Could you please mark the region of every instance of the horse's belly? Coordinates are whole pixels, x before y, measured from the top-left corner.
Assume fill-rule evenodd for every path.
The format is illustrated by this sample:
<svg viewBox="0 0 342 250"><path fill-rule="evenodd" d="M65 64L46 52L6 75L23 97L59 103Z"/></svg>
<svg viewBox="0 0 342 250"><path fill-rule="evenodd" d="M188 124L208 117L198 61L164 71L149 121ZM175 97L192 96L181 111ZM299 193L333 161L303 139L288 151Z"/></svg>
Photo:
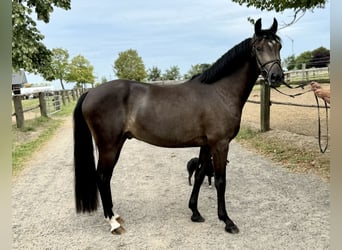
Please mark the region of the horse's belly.
<svg viewBox="0 0 342 250"><path fill-rule="evenodd" d="M166 127L160 128L155 127L153 128L149 128L135 127L127 133L132 137L156 146L177 148L178 147L192 147L204 145L207 143L207 138L199 133L192 133L195 131L186 131L181 128L167 129Z"/></svg>

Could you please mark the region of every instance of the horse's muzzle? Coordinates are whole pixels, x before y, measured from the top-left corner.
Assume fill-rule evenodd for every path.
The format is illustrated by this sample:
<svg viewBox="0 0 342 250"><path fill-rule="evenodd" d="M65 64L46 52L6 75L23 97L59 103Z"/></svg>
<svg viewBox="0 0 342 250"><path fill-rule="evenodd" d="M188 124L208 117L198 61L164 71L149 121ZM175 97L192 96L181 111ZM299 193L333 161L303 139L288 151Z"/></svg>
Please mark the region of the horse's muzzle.
<svg viewBox="0 0 342 250"><path fill-rule="evenodd" d="M269 84L273 87L279 87L284 81L284 76L283 72L277 73L273 73L273 72L269 74L267 80Z"/></svg>
<svg viewBox="0 0 342 250"><path fill-rule="evenodd" d="M278 63L273 63L269 69L268 74L267 73L266 79L270 86L275 87L279 87L284 81L284 75L283 71Z"/></svg>

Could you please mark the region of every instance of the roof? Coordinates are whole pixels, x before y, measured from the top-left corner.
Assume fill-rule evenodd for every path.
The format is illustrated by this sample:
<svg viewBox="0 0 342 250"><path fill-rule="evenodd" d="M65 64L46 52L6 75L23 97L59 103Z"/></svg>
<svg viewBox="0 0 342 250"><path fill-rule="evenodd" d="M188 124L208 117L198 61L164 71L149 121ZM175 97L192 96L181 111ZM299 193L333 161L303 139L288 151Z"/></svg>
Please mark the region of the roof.
<svg viewBox="0 0 342 250"><path fill-rule="evenodd" d="M19 72L13 72L12 75L12 85L20 84L24 84L28 82L27 81L26 75L24 70L20 70Z"/></svg>

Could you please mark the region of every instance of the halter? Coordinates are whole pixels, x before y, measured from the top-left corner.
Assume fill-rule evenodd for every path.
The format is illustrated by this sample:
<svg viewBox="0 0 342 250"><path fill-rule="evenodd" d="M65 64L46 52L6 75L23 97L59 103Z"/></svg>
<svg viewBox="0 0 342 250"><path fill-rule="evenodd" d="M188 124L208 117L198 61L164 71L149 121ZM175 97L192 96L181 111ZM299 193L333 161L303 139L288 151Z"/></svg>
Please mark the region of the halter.
<svg viewBox="0 0 342 250"><path fill-rule="evenodd" d="M261 63L261 62L258 56L256 55L255 50L256 50L255 45L256 41L255 39L252 43L253 50L252 51L252 56L255 56L258 66L261 72L261 74L271 87L271 85L267 79L268 79L268 75L271 69L276 65L278 65L281 69L281 64L279 59L277 59L271 60L265 63ZM268 70L267 70L266 66L269 65L270 63L271 65Z"/></svg>
<svg viewBox="0 0 342 250"><path fill-rule="evenodd" d="M258 65L261 71L261 74L266 80L268 83L268 76L269 72L276 64L281 68L280 60L279 59L275 59L267 62L263 64L260 61L260 60L257 55L255 55L257 62ZM266 65L269 65L267 64L271 64L271 65L267 71ZM269 85L271 86L270 82Z"/></svg>

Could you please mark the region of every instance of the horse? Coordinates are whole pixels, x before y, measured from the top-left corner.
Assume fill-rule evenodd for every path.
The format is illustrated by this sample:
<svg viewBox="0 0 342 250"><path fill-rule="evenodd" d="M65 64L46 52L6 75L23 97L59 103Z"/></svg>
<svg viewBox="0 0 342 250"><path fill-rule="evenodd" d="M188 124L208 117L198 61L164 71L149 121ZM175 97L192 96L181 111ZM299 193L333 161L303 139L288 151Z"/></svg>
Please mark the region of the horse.
<svg viewBox="0 0 342 250"><path fill-rule="evenodd" d="M110 183L114 168L119 158L122 147L127 139L134 138L156 146L172 148L200 147L199 157L201 165L207 165L212 156L214 171L215 186L217 194L218 218L225 223L225 231L234 234L239 232L237 225L229 218L226 208L225 198L226 184L226 169L229 144L239 131L243 107L260 73L270 87L278 87L285 81L280 59L281 39L276 34L278 26L277 20L273 18L273 23L269 29L262 29L261 18L254 23L254 34L233 47L222 56L209 68L199 75L183 83L174 85L158 85L123 79L113 80L93 88L81 95L77 102L73 113L74 161L76 213L94 212L98 206L98 190L102 201L104 216L109 222L112 234L121 234L125 231L121 224L122 218L111 210L113 206ZM205 222L198 209L198 198L201 185L205 175L204 166L196 175L188 206L192 212L191 218L192 222ZM94 153L97 148L98 160L96 167Z"/></svg>

